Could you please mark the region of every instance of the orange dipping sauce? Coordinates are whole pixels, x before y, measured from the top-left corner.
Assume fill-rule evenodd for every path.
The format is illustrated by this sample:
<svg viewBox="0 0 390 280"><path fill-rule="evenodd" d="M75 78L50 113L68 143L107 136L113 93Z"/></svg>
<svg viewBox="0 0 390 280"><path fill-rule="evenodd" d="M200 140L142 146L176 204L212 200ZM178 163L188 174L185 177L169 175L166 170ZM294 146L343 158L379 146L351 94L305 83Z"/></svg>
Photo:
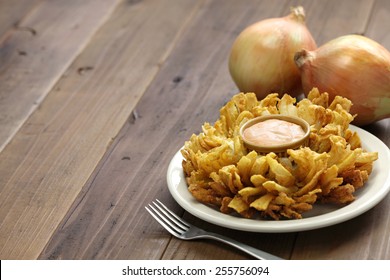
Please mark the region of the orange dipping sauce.
<svg viewBox="0 0 390 280"><path fill-rule="evenodd" d="M263 146L273 146L290 143L300 139L305 136L305 132L300 125L290 122L282 120L276 119L269 119L264 121L257 123L247 128L243 132L243 137L248 141L256 145Z"/></svg>

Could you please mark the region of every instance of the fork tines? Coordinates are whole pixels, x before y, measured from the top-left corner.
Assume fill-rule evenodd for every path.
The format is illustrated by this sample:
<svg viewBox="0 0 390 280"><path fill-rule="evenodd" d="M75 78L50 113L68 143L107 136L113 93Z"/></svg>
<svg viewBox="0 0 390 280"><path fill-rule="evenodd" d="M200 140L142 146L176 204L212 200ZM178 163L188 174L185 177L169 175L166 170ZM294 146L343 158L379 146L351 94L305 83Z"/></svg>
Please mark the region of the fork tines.
<svg viewBox="0 0 390 280"><path fill-rule="evenodd" d="M145 206L146 210L168 231L173 235L177 237L184 233L189 229L190 225L170 210L161 202L157 198L155 203L153 200L152 204L148 204L149 207Z"/></svg>

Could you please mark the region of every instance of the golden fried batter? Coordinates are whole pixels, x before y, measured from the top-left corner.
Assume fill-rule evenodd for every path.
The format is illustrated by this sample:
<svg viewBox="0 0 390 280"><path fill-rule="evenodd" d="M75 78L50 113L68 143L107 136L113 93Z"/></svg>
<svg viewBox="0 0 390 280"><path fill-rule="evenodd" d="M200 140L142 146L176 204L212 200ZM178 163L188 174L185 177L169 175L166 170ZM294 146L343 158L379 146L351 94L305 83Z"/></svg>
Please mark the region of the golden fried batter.
<svg viewBox="0 0 390 280"><path fill-rule="evenodd" d="M202 133L190 137L181 151L184 158L182 166L187 180L188 189L197 200L203 203L218 206L222 213L236 212L246 218L297 219L302 218L302 213L311 210L316 202L344 204L352 202L355 198L354 193L356 189L363 187L372 170L373 163L378 157L377 153L363 150L358 134L348 128L354 117L349 113L352 103L346 98L336 97L330 105L327 93L320 93L315 87L306 98L297 103L296 99L286 94L281 97L275 93L271 94L259 101L254 93L239 93L220 109L220 118L212 125L206 122L202 127ZM288 150L286 155L262 154L247 149L239 135L239 129L247 121L255 117L272 114L282 114L300 117L309 123L311 127L309 142L306 147Z"/></svg>

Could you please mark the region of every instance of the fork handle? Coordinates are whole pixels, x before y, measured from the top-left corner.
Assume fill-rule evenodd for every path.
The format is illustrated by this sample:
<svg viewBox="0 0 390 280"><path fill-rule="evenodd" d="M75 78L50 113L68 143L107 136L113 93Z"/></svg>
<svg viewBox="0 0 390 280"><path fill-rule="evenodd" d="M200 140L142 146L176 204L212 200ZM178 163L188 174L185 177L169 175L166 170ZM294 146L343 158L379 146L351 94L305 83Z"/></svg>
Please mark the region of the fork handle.
<svg viewBox="0 0 390 280"><path fill-rule="evenodd" d="M284 260L281 258L276 256L258 249L237 241L228 237L217 234L216 233L208 232L208 233L203 235L204 239L205 238L216 240L222 242L238 249L258 259L265 260Z"/></svg>

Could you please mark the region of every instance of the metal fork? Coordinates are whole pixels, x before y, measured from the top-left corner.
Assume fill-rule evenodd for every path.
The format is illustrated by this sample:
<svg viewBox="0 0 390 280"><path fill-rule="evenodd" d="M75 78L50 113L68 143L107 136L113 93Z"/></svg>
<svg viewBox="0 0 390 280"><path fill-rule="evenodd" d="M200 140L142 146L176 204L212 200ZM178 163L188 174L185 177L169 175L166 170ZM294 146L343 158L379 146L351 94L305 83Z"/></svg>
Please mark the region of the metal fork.
<svg viewBox="0 0 390 280"><path fill-rule="evenodd" d="M169 232L176 237L180 239L186 240L199 239L210 239L217 240L221 242L225 243L245 252L250 255L258 259L267 260L281 260L281 258L239 242L227 237L214 233L205 231L187 222L178 216L166 207L163 203L156 199L156 202L153 202L147 206L145 206L146 210Z"/></svg>

